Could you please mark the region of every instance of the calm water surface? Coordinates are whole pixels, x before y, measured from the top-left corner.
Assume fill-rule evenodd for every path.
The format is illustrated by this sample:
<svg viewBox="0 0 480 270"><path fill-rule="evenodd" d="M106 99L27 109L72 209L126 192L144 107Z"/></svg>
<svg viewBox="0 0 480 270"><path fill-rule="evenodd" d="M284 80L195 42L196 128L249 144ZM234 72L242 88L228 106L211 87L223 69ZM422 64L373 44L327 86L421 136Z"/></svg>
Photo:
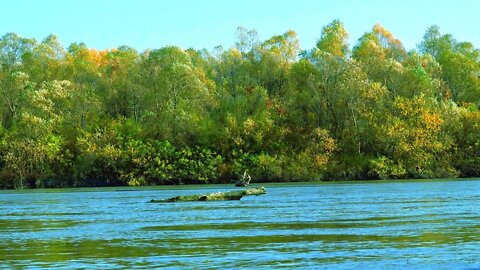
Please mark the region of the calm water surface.
<svg viewBox="0 0 480 270"><path fill-rule="evenodd" d="M13 191L0 191L0 269L145 269L166 268L177 269L224 268L349 269L480 269L480 180L456 180L452 181L342 183L320 184L266 184L267 195L244 197L241 201L191 202L168 204L146 203L151 199L160 199L180 195L233 190L233 186L217 185L147 188L121 193L114 188Z"/></svg>

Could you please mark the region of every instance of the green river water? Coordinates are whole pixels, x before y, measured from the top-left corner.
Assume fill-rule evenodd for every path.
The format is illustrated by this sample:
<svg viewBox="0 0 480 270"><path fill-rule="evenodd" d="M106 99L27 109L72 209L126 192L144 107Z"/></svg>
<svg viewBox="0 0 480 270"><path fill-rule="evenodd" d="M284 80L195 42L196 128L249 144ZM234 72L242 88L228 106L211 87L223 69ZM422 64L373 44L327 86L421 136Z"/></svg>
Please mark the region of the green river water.
<svg viewBox="0 0 480 270"><path fill-rule="evenodd" d="M134 191L117 191L122 188L66 189L0 191L0 269L240 269L480 269L480 180L463 180L316 183L288 184L265 184L267 194L259 196L248 196L239 201L190 202L176 203L146 203L152 199L163 199L179 195L198 194L239 189L229 185L217 185L154 187L139 188Z"/></svg>

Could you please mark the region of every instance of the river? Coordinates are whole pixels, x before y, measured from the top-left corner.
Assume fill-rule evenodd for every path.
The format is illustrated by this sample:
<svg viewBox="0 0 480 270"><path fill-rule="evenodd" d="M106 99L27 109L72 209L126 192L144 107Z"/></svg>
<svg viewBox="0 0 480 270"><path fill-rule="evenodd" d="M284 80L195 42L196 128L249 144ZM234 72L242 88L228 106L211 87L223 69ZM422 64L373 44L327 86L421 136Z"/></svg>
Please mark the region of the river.
<svg viewBox="0 0 480 270"><path fill-rule="evenodd" d="M209 185L136 188L132 191L117 191L126 188L97 188L0 191L0 269L154 269L158 268L183 269L235 269L242 268L265 269L480 269L480 180L438 180L431 181L349 182L327 183L265 184L267 194L259 196L248 196L239 201L192 202L174 203L146 203L152 199L163 199L179 195L208 193L236 189L231 185Z"/></svg>

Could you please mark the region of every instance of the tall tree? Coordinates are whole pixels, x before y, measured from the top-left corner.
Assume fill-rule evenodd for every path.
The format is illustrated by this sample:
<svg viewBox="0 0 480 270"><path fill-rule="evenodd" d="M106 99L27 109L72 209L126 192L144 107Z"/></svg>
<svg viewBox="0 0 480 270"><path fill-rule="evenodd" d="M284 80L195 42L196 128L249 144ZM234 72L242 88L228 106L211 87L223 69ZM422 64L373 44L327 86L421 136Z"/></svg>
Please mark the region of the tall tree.
<svg viewBox="0 0 480 270"><path fill-rule="evenodd" d="M54 35L49 35L40 43L35 45L31 52L23 57L24 63L24 71L29 74L31 80L39 84L46 81L63 79L65 75L63 71L66 51L65 50L59 41L58 37Z"/></svg>
<svg viewBox="0 0 480 270"><path fill-rule="evenodd" d="M22 57L26 54L31 52L36 42L34 39L23 38L14 33L8 33L0 38L0 62L2 70L11 70L14 68L19 66L22 62Z"/></svg>
<svg viewBox="0 0 480 270"><path fill-rule="evenodd" d="M191 142L198 126L198 122L203 118L205 105L210 103L212 95L207 78L202 70L193 66L189 54L183 50L176 47L165 47L165 48L151 51L146 57L144 64L143 62L145 72L144 83L148 89L149 103L146 108L149 111L145 112L151 116L146 120L153 128L152 135L158 138L167 139L180 144Z"/></svg>
<svg viewBox="0 0 480 270"><path fill-rule="evenodd" d="M419 46L419 50L424 54L432 55L435 59L442 67L442 73L441 77L446 83L448 87L448 95L456 102L460 102L475 103L478 107L480 98L480 79L478 75L480 71L480 51L474 47L471 43L465 42L458 42L450 34L442 35L438 26L431 26L426 32L422 41Z"/></svg>

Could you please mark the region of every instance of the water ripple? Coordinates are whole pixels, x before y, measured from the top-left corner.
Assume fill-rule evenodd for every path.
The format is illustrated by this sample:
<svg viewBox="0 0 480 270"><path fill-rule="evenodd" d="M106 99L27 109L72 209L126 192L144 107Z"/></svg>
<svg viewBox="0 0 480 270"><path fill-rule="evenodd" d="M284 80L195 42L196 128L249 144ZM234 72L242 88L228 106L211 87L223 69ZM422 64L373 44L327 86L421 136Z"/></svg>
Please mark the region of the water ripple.
<svg viewBox="0 0 480 270"><path fill-rule="evenodd" d="M237 268L338 269L478 269L479 265L476 254L480 254L480 230L478 210L480 205L480 180L464 181L454 181L303 184L279 184L267 185L267 195L246 197L240 201L172 204L146 204L150 199L228 190L231 186L197 186L150 189L140 188L134 192L117 192L113 189L101 189L41 191L0 192L0 269L40 268L45 269L148 269L164 267L178 269L221 268Z"/></svg>

